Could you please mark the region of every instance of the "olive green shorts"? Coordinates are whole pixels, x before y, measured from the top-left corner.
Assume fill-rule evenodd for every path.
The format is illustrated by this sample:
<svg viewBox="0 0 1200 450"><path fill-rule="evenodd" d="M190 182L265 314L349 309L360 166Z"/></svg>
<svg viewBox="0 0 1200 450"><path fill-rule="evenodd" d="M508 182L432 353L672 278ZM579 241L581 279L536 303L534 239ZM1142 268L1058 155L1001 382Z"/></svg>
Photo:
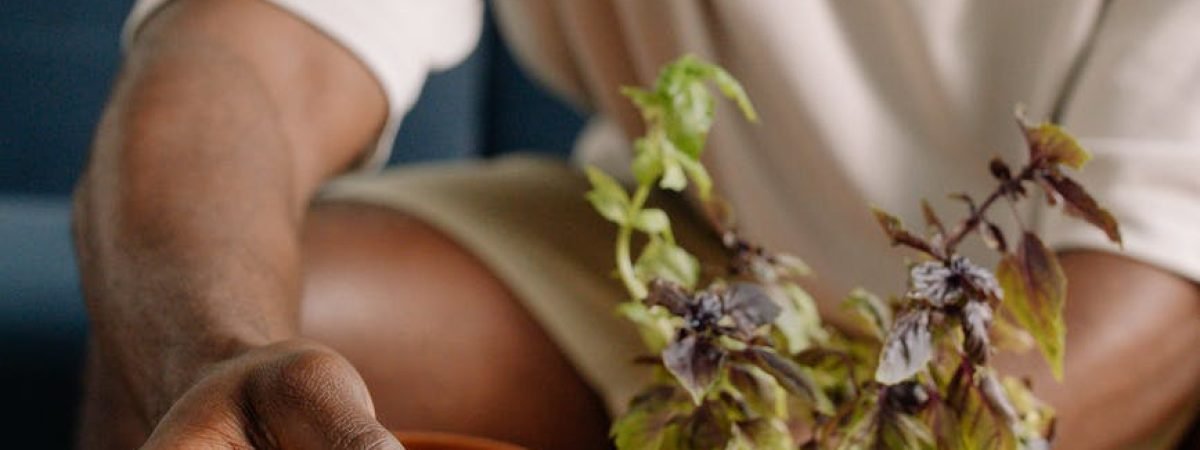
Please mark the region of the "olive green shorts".
<svg viewBox="0 0 1200 450"><path fill-rule="evenodd" d="M570 360L581 375L603 397L611 413L623 410L631 397L650 380L648 370L632 363L635 357L646 354L635 328L616 315L615 306L628 298L619 281L613 276L616 227L596 215L583 197L590 186L580 170L561 161L527 156L514 156L491 161L456 162L391 169L377 174L348 176L333 182L323 193L323 197L385 206L422 220L446 233L484 262L503 281ZM663 196L652 200L670 213L677 240L703 260L713 261L721 251L718 239L679 197Z"/></svg>

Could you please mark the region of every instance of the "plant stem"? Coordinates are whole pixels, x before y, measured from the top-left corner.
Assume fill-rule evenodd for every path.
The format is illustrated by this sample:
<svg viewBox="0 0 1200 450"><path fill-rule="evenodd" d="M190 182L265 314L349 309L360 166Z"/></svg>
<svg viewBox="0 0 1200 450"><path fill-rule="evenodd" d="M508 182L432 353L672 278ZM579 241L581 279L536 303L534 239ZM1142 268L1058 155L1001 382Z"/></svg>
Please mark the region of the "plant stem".
<svg viewBox="0 0 1200 450"><path fill-rule="evenodd" d="M952 235L945 241L944 248L945 257L949 258L953 254L956 247L966 235L977 228L985 213L999 198L1016 189L1024 182L1032 179L1035 169L1041 164L1035 159L1026 165L1017 176L1003 182L972 212L970 216L957 227Z"/></svg>
<svg viewBox="0 0 1200 450"><path fill-rule="evenodd" d="M648 295L646 287L636 276L631 255L631 243L633 231L632 219L621 226L616 243L616 257L619 275L631 296L636 300L642 300ZM641 184L637 189L631 201L628 217L633 218L641 210L648 197L651 188L651 184Z"/></svg>

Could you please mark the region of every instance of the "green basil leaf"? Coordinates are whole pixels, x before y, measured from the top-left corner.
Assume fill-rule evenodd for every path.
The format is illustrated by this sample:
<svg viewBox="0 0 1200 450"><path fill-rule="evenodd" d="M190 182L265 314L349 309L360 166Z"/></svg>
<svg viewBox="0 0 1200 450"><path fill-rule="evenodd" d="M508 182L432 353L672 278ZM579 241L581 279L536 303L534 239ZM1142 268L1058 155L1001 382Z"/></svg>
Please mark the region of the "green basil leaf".
<svg viewBox="0 0 1200 450"><path fill-rule="evenodd" d="M866 393L856 402L835 435L833 439L834 445L825 447L837 450L874 450L880 448L878 426L881 413L877 396L872 393Z"/></svg>
<svg viewBox="0 0 1200 450"><path fill-rule="evenodd" d="M646 90L638 87L628 86L623 86L620 90L621 94L628 98L643 111L644 116L649 112L655 112L661 108L662 98L655 92Z"/></svg>
<svg viewBox="0 0 1200 450"><path fill-rule="evenodd" d="M752 450L790 450L796 448L786 424L780 419L759 418L737 424L738 438L744 440L744 448Z"/></svg>
<svg viewBox="0 0 1200 450"><path fill-rule="evenodd" d="M1020 325L1031 334L1050 367L1056 379L1062 380L1066 328L1063 313L1066 296L1067 282L1064 272L1053 252L1048 249L1036 235L1025 232L1015 255L1009 255L1002 259L996 271L997 278L1004 293L1004 305Z"/></svg>
<svg viewBox="0 0 1200 450"><path fill-rule="evenodd" d="M593 188L585 196L597 212L610 221L619 224L624 224L628 219L628 213L630 206L630 200L626 190L612 178L600 170L590 166L585 168L585 172Z"/></svg>
<svg viewBox="0 0 1200 450"><path fill-rule="evenodd" d="M643 116L650 122L660 124L671 142L681 151L694 160L698 159L703 149L713 121L715 100L705 84L711 81L722 94L735 102L743 114L752 122L757 121L757 114L743 88L731 75L719 67L703 61L693 55L685 55L664 68L655 83L655 92L660 100L655 105L662 108L650 113L649 108L643 107ZM635 98L635 103L644 104L649 102Z"/></svg>
<svg viewBox="0 0 1200 450"><path fill-rule="evenodd" d="M669 139L682 151L693 158L698 158L704 147L708 132L712 125L713 121L715 102L711 94L700 79L687 79L676 86L669 96L670 104L665 116L664 125Z"/></svg>
<svg viewBox="0 0 1200 450"><path fill-rule="evenodd" d="M758 122L758 115L743 87L734 77L722 68L714 66L713 77L713 81L721 92L724 95L735 102L746 119L752 122Z"/></svg>
<svg viewBox="0 0 1200 450"><path fill-rule="evenodd" d="M991 338L993 342L993 346L999 351L1003 352L1022 353L1032 349L1036 344L1032 336L1029 332L1012 322L1011 313L1006 314L995 314L993 320L993 324L991 328Z"/></svg>
<svg viewBox="0 0 1200 450"><path fill-rule="evenodd" d="M1047 444L1046 437L1052 435L1055 419L1055 411L1051 406L1036 397L1029 386L1020 379L1013 377L1007 377L1001 382L1020 420L1016 434L1021 444L1022 449L1037 449Z"/></svg>
<svg viewBox="0 0 1200 450"><path fill-rule="evenodd" d="M746 364L731 365L728 375L731 386L754 414L764 417L784 417L788 416L787 403L787 392L772 376L755 366Z"/></svg>
<svg viewBox="0 0 1200 450"><path fill-rule="evenodd" d="M659 450L676 449L679 436L679 426L672 420L686 410L687 403L681 405L675 394L676 390L673 386L659 386L651 387L634 398L626 412L614 421L610 429L610 434L618 450Z"/></svg>
<svg viewBox="0 0 1200 450"><path fill-rule="evenodd" d="M687 179L679 161L672 159L664 159L663 164L663 175L659 183L659 187L663 189L679 192L684 190L687 185Z"/></svg>
<svg viewBox="0 0 1200 450"><path fill-rule="evenodd" d="M825 415L833 415L834 407L832 402L814 379L812 372L809 368L801 366L790 359L779 354L771 348L756 346L752 346L746 350L750 361L769 374L786 390L793 395L804 400L818 413Z"/></svg>
<svg viewBox="0 0 1200 450"><path fill-rule="evenodd" d="M655 141L648 138L639 138L635 143L635 156L631 166L635 178L639 184L652 184L659 176L663 174L663 153L660 146Z"/></svg>
<svg viewBox="0 0 1200 450"><path fill-rule="evenodd" d="M710 197L713 183L711 178L705 167L700 162L685 157L678 160L679 164L688 177L695 186L698 197L703 201L707 201Z"/></svg>
<svg viewBox="0 0 1200 450"><path fill-rule="evenodd" d="M881 342L885 340L892 325L893 316L891 307L883 300L867 290L860 288L855 288L843 302L843 307L849 309L854 312L860 323L864 328Z"/></svg>
<svg viewBox="0 0 1200 450"><path fill-rule="evenodd" d="M716 411L717 407L712 404L706 404L697 408L684 424L682 428L685 445L683 447L687 449L726 449L733 437L733 426L728 416L721 411Z"/></svg>
<svg viewBox="0 0 1200 450"><path fill-rule="evenodd" d="M780 276L787 277L804 277L812 274L812 270L803 260L796 256L785 253L776 253L774 256L774 264Z"/></svg>
<svg viewBox="0 0 1200 450"><path fill-rule="evenodd" d="M1082 168L1091 158L1090 153L1083 149L1073 137L1060 127L1051 123L1042 123L1038 125L1031 125L1018 118L1029 149L1030 157L1034 159L1045 158L1051 163L1065 165L1077 170Z"/></svg>
<svg viewBox="0 0 1200 450"><path fill-rule="evenodd" d="M823 327L815 301L808 293L794 283L784 283L779 288L783 297L781 312L775 319L774 324L776 328L784 338L786 351L793 356L819 343L825 342L829 337L828 333Z"/></svg>
<svg viewBox="0 0 1200 450"><path fill-rule="evenodd" d="M881 448L901 450L936 450L936 439L933 431L930 426L916 417L904 414L888 414L883 416L884 420L880 425L880 439Z"/></svg>
<svg viewBox="0 0 1200 450"><path fill-rule="evenodd" d="M619 304L617 308L617 313L636 325L640 336L649 351L653 353L660 353L674 337L676 332L675 327L672 323L670 314L662 307L649 306L639 301L630 301Z"/></svg>
<svg viewBox="0 0 1200 450"><path fill-rule="evenodd" d="M934 412L938 426L937 432L939 448L982 450L1017 450L1017 441L1002 411L996 411L987 401L979 383L987 379L978 380L960 369L955 375L946 389L944 402L935 402Z"/></svg>
<svg viewBox="0 0 1200 450"><path fill-rule="evenodd" d="M658 238L652 237L645 247L635 263L634 270L639 279L648 283L657 278L661 278L689 289L694 288L699 279L700 271L700 263L695 257L682 248Z"/></svg>
<svg viewBox="0 0 1200 450"><path fill-rule="evenodd" d="M634 219L632 225L638 230L648 234L659 234L670 231L670 220L666 213L660 209L648 208L640 211Z"/></svg>

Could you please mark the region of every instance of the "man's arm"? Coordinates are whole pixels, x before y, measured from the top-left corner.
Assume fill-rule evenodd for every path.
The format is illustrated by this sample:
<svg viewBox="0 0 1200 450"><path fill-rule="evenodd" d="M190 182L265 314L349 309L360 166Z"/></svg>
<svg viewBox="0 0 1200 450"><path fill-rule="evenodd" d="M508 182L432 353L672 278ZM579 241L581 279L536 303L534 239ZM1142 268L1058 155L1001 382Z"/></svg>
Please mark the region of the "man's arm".
<svg viewBox="0 0 1200 450"><path fill-rule="evenodd" d="M1135 443L1164 432L1164 426L1186 418L1192 412L1200 391L1200 358L1196 357L1200 344L1200 289L1191 281L1146 264L1117 255L1084 251L1064 253L1060 258L1069 281L1066 317L1068 327L1065 378L1061 384L1053 380L1036 350L1020 355L1002 355L1000 363L1003 370L1016 374L1032 374L1035 389L1045 399L1058 408L1059 418L1055 448L1067 450L1097 450L1124 449Z"/></svg>
<svg viewBox="0 0 1200 450"><path fill-rule="evenodd" d="M320 421L322 413L364 415L367 419L343 421L372 434L382 430L358 422L373 422L369 398L352 368L332 352L317 345L295 340L298 316L298 232L308 201L323 180L354 163L381 127L387 109L383 93L368 71L346 51L309 26L261 1L179 1L166 7L146 24L130 51L98 129L87 171L77 190L75 219L77 244L98 359L91 375L119 385L99 387L129 392L144 430L154 427L185 392L193 402L230 410L232 424L203 424L199 427L229 428L230 439L257 434L235 429L257 414L263 439L278 439L288 420ZM268 405L287 396L300 397L314 417L271 421ZM340 403L306 401L312 382L331 387L328 395L346 398ZM187 407L179 407L186 412L171 415L174 422L188 423ZM105 436L105 430L84 430L84 436Z"/></svg>

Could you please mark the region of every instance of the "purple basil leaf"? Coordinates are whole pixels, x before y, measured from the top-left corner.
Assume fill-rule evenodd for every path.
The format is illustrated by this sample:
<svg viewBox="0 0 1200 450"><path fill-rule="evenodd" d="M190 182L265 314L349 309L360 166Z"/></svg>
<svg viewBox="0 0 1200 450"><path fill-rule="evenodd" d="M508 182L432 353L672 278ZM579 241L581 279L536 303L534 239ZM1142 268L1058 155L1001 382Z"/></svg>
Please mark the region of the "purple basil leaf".
<svg viewBox="0 0 1200 450"><path fill-rule="evenodd" d="M977 211L977 206L973 198L969 194L960 192L951 194L947 197L962 202L968 207L969 214L975 215Z"/></svg>
<svg viewBox="0 0 1200 450"><path fill-rule="evenodd" d="M930 304L939 308L958 302L964 295L983 296L999 299L1003 295L996 280L990 271L959 255L954 255L948 266L940 261L929 261L915 265L910 271L911 290L909 296L925 300Z"/></svg>
<svg viewBox="0 0 1200 450"><path fill-rule="evenodd" d="M946 234L946 229L934 210L927 200L922 199L921 203L923 215L928 228L936 235L944 237Z"/></svg>
<svg viewBox="0 0 1200 450"><path fill-rule="evenodd" d="M878 382L887 385L895 384L908 379L925 367L932 357L933 353L932 335L930 329L930 309L918 308L909 311L897 318L885 342L880 358L875 377Z"/></svg>
<svg viewBox="0 0 1200 450"><path fill-rule="evenodd" d="M980 231L984 241L987 246L992 249L1005 254L1008 250L1007 241L1003 232L997 225L989 221L984 220L980 225Z"/></svg>
<svg viewBox="0 0 1200 450"><path fill-rule="evenodd" d="M646 300L647 304L651 306L655 305L662 306L673 314L679 316L687 316L689 311L688 308L689 299L682 287L672 282L661 279L655 279L650 284L648 296Z"/></svg>
<svg viewBox="0 0 1200 450"><path fill-rule="evenodd" d="M981 266L976 265L964 257L960 256L955 256L951 262L950 270L960 279L962 283L973 289L972 295L981 295L989 298L998 299L1003 299L1003 293L995 277L991 271Z"/></svg>
<svg viewBox="0 0 1200 450"><path fill-rule="evenodd" d="M1122 243L1119 227L1117 222L1110 212L1100 206L1094 198L1086 191L1084 187L1067 176L1045 176L1045 182L1056 192L1060 195L1066 205L1064 209L1069 213L1085 220L1103 231L1111 241L1118 244Z"/></svg>
<svg viewBox="0 0 1200 450"><path fill-rule="evenodd" d="M700 404L716 379L720 369L724 363L726 355L726 351L718 346L709 338L696 334L689 334L671 343L663 351L662 356L665 367L680 383L689 393L696 404Z"/></svg>
<svg viewBox="0 0 1200 450"><path fill-rule="evenodd" d="M892 410L901 412L907 414L915 414L921 411L928 405L931 398L927 389L919 383L911 381L902 382L900 383L886 387L886 394L887 406Z"/></svg>
<svg viewBox="0 0 1200 450"><path fill-rule="evenodd" d="M970 360L977 365L986 365L991 349L989 331L993 316L992 308L984 301L971 300L967 302L962 311L962 327L964 334L964 348Z"/></svg>
<svg viewBox="0 0 1200 450"><path fill-rule="evenodd" d="M689 325L691 328L698 329L715 326L724 314L721 297L710 291L705 290L695 294L691 308L691 314L689 318Z"/></svg>
<svg viewBox="0 0 1200 450"><path fill-rule="evenodd" d="M761 326L771 323L781 312L781 307L773 301L760 286L748 283L735 283L725 292L724 310L734 321L735 325L740 332L748 336Z"/></svg>
<svg viewBox="0 0 1200 450"><path fill-rule="evenodd" d="M1002 160L997 157L991 160L989 164L989 170L994 177L998 180L1004 182L1011 180L1012 176L1012 172L1009 166Z"/></svg>
<svg viewBox="0 0 1200 450"><path fill-rule="evenodd" d="M885 233L890 239L893 246L902 245L930 254L935 253L927 241L920 237L909 232L898 218L887 212L881 209L876 208L872 208L872 212Z"/></svg>
<svg viewBox="0 0 1200 450"><path fill-rule="evenodd" d="M962 295L962 288L961 284L950 268L940 261L927 261L913 266L910 271L910 278L912 289L909 295L916 298L924 299L933 306L940 307L953 303Z"/></svg>
<svg viewBox="0 0 1200 450"><path fill-rule="evenodd" d="M1035 177L1035 182L1041 187L1045 194L1046 201L1049 206L1057 206L1057 198L1055 189L1045 177Z"/></svg>

